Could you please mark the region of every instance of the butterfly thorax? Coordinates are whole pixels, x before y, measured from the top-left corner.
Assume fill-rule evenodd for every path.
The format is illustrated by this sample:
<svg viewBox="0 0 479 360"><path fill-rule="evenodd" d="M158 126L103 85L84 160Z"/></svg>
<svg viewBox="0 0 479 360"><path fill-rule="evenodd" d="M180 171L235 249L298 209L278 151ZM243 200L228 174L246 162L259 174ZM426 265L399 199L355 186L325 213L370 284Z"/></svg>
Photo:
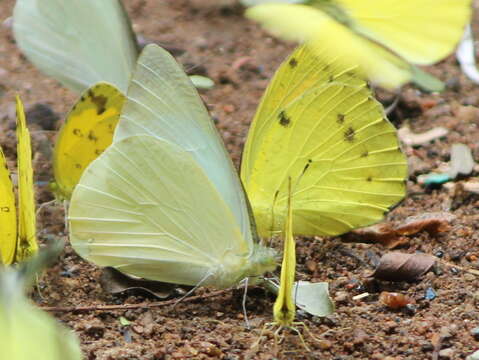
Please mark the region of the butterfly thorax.
<svg viewBox="0 0 479 360"><path fill-rule="evenodd" d="M273 271L277 267L276 252L273 248L268 248L258 244L255 244L251 255L247 257L232 253L226 253L220 265L214 270L210 280L205 280L205 285L212 285L216 288L228 288L238 283L245 278L251 278L252 282L253 282L267 272Z"/></svg>

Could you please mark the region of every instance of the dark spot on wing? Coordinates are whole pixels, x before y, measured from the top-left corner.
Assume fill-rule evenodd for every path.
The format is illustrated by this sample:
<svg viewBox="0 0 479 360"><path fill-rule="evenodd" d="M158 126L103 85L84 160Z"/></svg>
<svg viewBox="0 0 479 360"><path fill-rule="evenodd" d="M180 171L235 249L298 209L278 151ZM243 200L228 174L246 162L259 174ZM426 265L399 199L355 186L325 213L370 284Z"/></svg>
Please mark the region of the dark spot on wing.
<svg viewBox="0 0 479 360"><path fill-rule="evenodd" d="M77 164L79 163L75 164L75 168L80 169L82 168L81 164Z"/></svg>
<svg viewBox="0 0 479 360"><path fill-rule="evenodd" d="M290 67L293 68L297 66L298 64L297 60L295 58L291 58L289 62Z"/></svg>
<svg viewBox="0 0 479 360"><path fill-rule="evenodd" d="M92 141L93 142L97 142L98 140L98 138L97 138L92 130L90 130L88 134L88 140Z"/></svg>
<svg viewBox="0 0 479 360"><path fill-rule="evenodd" d="M367 150L365 151L361 154L361 157L366 157L370 154L369 153Z"/></svg>
<svg viewBox="0 0 479 360"><path fill-rule="evenodd" d="M345 131L344 136L345 140L349 142L353 142L354 140L355 132L353 128L351 127L350 127Z"/></svg>
<svg viewBox="0 0 479 360"><path fill-rule="evenodd" d="M372 180L372 178L370 175L369 178L368 176L366 180L369 182L373 181Z"/></svg>
<svg viewBox="0 0 479 360"><path fill-rule="evenodd" d="M83 135L80 129L76 128L74 130L73 128L73 133L74 135L79 137L83 137Z"/></svg>
<svg viewBox="0 0 479 360"><path fill-rule="evenodd" d="M333 82L334 80L334 76L330 75L328 79L329 82Z"/></svg>
<svg viewBox="0 0 479 360"><path fill-rule="evenodd" d="M337 117L337 121L339 124L343 124L345 119L345 115L343 114L338 114Z"/></svg>
<svg viewBox="0 0 479 360"><path fill-rule="evenodd" d="M100 155L101 155L104 150L100 149L96 149L95 152L95 154L99 156Z"/></svg>
<svg viewBox="0 0 479 360"><path fill-rule="evenodd" d="M88 96L89 96L93 104L96 106L97 110L97 115L99 115L103 114L106 110L106 104L108 100L106 96L100 95L95 95L91 88L88 92Z"/></svg>
<svg viewBox="0 0 479 360"><path fill-rule="evenodd" d="M286 127L290 126L291 120L286 114L285 111L281 111L278 116L280 125Z"/></svg>

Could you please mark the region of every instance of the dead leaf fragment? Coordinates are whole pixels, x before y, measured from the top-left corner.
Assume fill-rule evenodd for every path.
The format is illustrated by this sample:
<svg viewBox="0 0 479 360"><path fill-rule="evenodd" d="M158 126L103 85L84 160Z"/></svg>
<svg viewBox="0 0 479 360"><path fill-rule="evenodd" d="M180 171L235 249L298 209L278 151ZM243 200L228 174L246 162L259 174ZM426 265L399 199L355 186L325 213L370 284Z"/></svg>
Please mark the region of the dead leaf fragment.
<svg viewBox="0 0 479 360"><path fill-rule="evenodd" d="M369 275L377 279L389 281L414 281L429 271L433 266L436 260L434 256L423 254L409 254L397 252L389 252L381 257L379 265L371 275Z"/></svg>
<svg viewBox="0 0 479 360"><path fill-rule="evenodd" d="M458 143L452 145L451 152L450 168L448 172L449 176L454 179L459 175L469 175L473 171L475 164L472 154L471 149L467 145Z"/></svg>
<svg viewBox="0 0 479 360"><path fill-rule="evenodd" d="M396 232L401 235L412 235L417 233L421 231L425 231L432 235L435 235L439 233L448 231L450 228L450 222L455 219L454 215L448 212L432 212L430 213L426 213L419 215L408 217L402 225L396 228Z"/></svg>
<svg viewBox="0 0 479 360"><path fill-rule="evenodd" d="M387 223L378 224L363 228L354 230L342 237L346 241L356 241L370 243L379 243L390 249L405 244L410 240L405 236L413 235L421 231L425 231L432 235L450 230L450 222L456 218L453 214L446 212L433 212L409 217L401 223L396 222L395 224Z"/></svg>
<svg viewBox="0 0 479 360"><path fill-rule="evenodd" d="M160 299L165 299L174 293L175 285L161 282L132 277L124 274L112 267L105 267L100 278L100 284L105 291L109 293L116 294L131 290L137 290L146 292Z"/></svg>
<svg viewBox="0 0 479 360"><path fill-rule="evenodd" d="M406 145L414 146L426 144L436 139L446 136L449 132L447 128L441 127L436 127L427 131L423 133L416 134L412 132L408 126L405 126L398 130L398 135L401 141Z"/></svg>

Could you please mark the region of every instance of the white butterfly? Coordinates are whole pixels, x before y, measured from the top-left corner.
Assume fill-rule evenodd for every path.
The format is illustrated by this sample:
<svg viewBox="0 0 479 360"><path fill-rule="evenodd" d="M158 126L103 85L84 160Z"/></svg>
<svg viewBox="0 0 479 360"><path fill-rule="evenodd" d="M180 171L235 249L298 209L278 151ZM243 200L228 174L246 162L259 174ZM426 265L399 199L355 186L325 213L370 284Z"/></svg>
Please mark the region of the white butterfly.
<svg viewBox="0 0 479 360"><path fill-rule="evenodd" d="M58 80L65 86L79 93L85 90L97 82L105 81L115 85L122 93L126 92L130 75L135 66L138 54L136 38L131 27L129 19L120 0L17 0L15 5L13 29L17 44L25 54L40 70Z"/></svg>
<svg viewBox="0 0 479 360"><path fill-rule="evenodd" d="M126 273L154 280L189 285L212 285L218 288L226 288L247 277L258 276L277 267L274 250L259 245L250 215L247 199L237 174L225 148L194 87L175 61L166 51L155 45L149 45L143 51L129 87L127 98L112 145L86 169L72 196L69 216L72 246L85 258L101 266L113 266Z"/></svg>

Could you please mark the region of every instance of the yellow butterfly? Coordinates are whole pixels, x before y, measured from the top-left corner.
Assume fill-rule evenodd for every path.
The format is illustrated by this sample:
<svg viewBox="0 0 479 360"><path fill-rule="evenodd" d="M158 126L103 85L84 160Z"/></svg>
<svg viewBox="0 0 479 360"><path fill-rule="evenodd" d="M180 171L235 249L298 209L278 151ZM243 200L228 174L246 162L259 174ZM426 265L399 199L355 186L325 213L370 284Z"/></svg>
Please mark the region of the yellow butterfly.
<svg viewBox="0 0 479 360"><path fill-rule="evenodd" d="M419 70L409 64L426 65L433 64L451 53L463 34L464 28L471 16L471 0L360 0L313 0L298 4L290 4L271 1L249 8L246 12L246 16L259 22L266 28L284 39L304 42L312 46L317 54L326 59L336 59L346 67L359 64L359 73L377 84L387 88L395 88L409 81L414 77L419 81L417 74Z"/></svg>
<svg viewBox="0 0 479 360"><path fill-rule="evenodd" d="M261 341L262 335L266 328L278 326L274 334L275 340L279 343L278 336L280 331L286 328L292 330L298 334L303 345L309 352L309 349L304 340L300 332L295 326L303 325L305 329L316 341L316 339L309 331L306 325L302 322L295 322L296 306L293 297L302 285L295 284L296 258L295 242L293 234L293 214L291 183L291 178L288 178L287 215L284 231L284 242L283 257L281 269L279 290L273 308L273 313L274 321L265 325L261 332L256 345ZM318 298L313 300L320 301Z"/></svg>
<svg viewBox="0 0 479 360"><path fill-rule="evenodd" d="M82 356L78 339L71 330L63 326L52 316L42 311L30 301L24 293L32 281L30 277L38 274L35 270L40 261L39 257L34 257L32 261L18 269L0 269L0 340L1 358L11 360L81 360Z"/></svg>
<svg viewBox="0 0 479 360"><path fill-rule="evenodd" d="M18 222L15 201L15 193L8 169L5 157L0 148L0 259L2 264L9 265L15 262L20 262L33 255L38 251L38 247L36 239L36 229L35 206L33 179L32 158L30 136L26 123L23 104L17 95L16 100L17 122L17 157L18 179Z"/></svg>
<svg viewBox="0 0 479 360"><path fill-rule="evenodd" d="M123 94L112 85L104 82L100 82L84 92L77 103L72 108L59 132L54 151L54 158L53 162L55 181L51 186L58 199L69 199L85 168L105 150L112 142L114 131L119 119L120 114L125 98Z"/></svg>
<svg viewBox="0 0 479 360"><path fill-rule="evenodd" d="M295 241L293 235L293 222L291 199L291 180L289 177L288 186L288 191L287 216L284 233L284 250L280 278L280 285L277 297L273 309L274 322L281 327L292 327L296 312L295 303L293 299L293 293L296 265L296 260Z"/></svg>
<svg viewBox="0 0 479 360"><path fill-rule="evenodd" d="M241 177L253 209L259 234L265 236L282 231L287 212L287 178L301 179L294 188L293 223L293 234L329 236L337 235L381 220L386 212L405 196L405 181L407 174L407 161L400 149L395 128L386 118L381 104L375 99L364 81L355 76L355 66L345 70L337 61L326 62L318 58L307 46L300 46L279 68L265 93L252 123L245 145L241 167Z"/></svg>

